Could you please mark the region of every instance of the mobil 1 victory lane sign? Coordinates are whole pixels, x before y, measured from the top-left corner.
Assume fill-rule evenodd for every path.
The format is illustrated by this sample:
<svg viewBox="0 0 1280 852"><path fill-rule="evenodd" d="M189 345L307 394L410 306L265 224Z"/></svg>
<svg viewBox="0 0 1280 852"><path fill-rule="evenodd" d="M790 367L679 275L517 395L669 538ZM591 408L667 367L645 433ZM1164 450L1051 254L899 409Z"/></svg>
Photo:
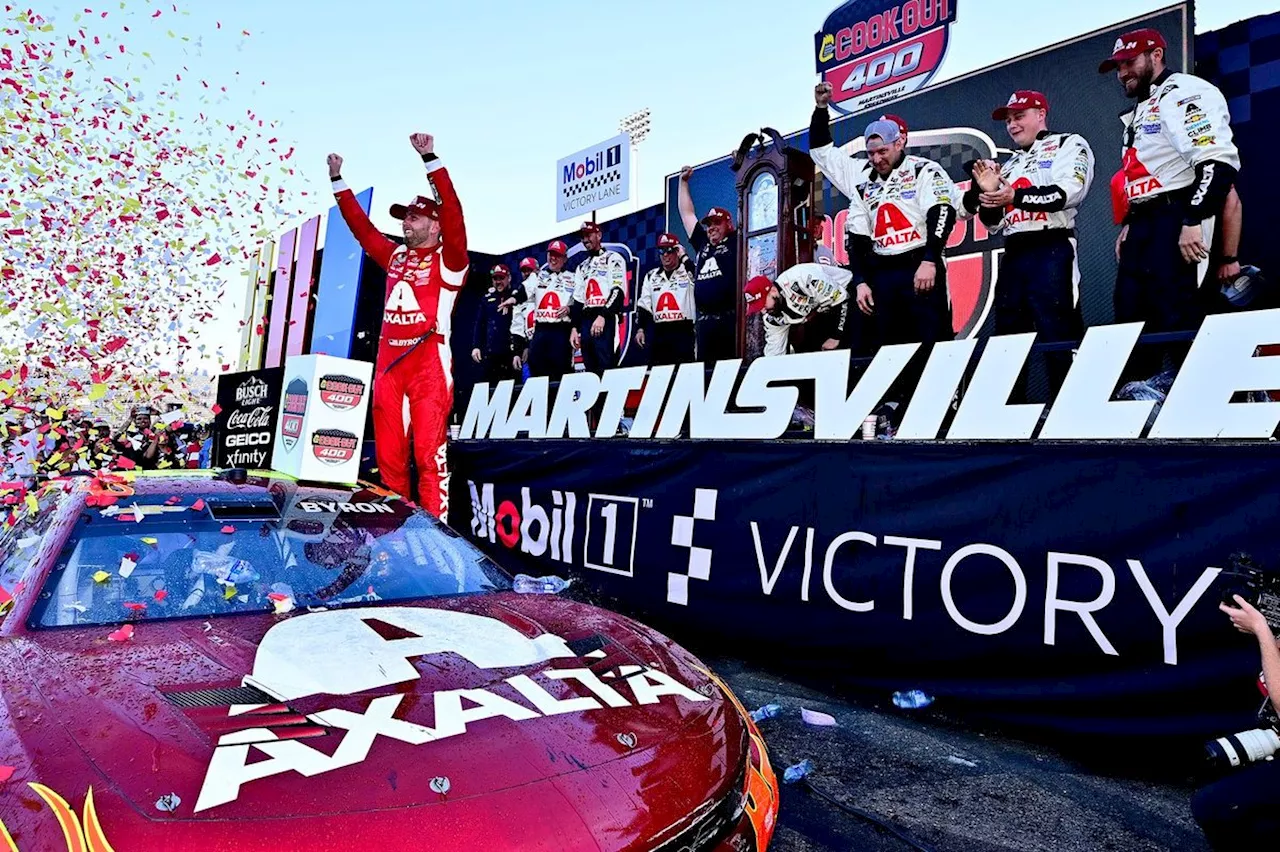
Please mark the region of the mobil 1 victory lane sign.
<svg viewBox="0 0 1280 852"><path fill-rule="evenodd" d="M630 139L629 134L621 134L557 161L557 222L571 219L629 199Z"/></svg>
<svg viewBox="0 0 1280 852"><path fill-rule="evenodd" d="M817 71L833 88L832 102L849 114L877 108L905 95L923 89L940 69L947 52L950 25L955 21L958 0L849 0L832 11L815 37Z"/></svg>

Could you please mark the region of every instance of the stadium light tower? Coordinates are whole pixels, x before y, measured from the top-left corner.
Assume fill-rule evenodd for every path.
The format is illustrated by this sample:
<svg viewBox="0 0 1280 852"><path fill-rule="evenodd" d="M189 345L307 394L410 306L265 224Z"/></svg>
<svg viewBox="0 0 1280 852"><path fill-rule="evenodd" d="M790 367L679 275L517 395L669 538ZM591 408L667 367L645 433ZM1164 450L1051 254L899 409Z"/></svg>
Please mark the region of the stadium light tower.
<svg viewBox="0 0 1280 852"><path fill-rule="evenodd" d="M651 126L651 109L646 107L621 119L619 123L619 132L628 134L630 138L633 189L630 193L633 201L633 211L639 209L639 171L638 148L650 132Z"/></svg>

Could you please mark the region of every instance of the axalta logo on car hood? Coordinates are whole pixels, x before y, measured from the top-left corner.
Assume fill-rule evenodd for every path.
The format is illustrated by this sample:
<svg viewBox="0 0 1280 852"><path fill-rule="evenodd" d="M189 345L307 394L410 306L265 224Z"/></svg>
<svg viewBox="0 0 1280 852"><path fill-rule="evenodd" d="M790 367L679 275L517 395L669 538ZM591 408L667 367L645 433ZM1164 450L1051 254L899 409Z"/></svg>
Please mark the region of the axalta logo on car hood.
<svg viewBox="0 0 1280 852"><path fill-rule="evenodd" d="M427 701L407 702L405 690L369 698L361 713L339 707L310 714L309 722L342 734L338 746L330 754L270 729L271 705L232 703L227 716L243 719L245 728L219 736L194 809L198 813L239 799L246 785L291 772L309 778L365 762L379 737L418 747L467 734L470 723L501 717L517 722L595 711L610 712L672 700L703 703L711 699L649 665L625 665L603 676L585 667L547 667L531 674L516 674L490 686L439 690L427 696L434 715L431 727L405 718L410 707ZM526 668L560 659L578 659L562 637L548 633L530 638L494 617L428 608L390 606L333 610L296 616L274 625L259 643L253 669L235 692L249 690L283 703L311 696L351 696L417 681L420 674L412 659L453 652L480 669ZM374 625L389 626L400 638L388 639ZM571 684L574 698L557 697L552 690L562 693ZM498 688L520 696L520 701L498 694Z"/></svg>

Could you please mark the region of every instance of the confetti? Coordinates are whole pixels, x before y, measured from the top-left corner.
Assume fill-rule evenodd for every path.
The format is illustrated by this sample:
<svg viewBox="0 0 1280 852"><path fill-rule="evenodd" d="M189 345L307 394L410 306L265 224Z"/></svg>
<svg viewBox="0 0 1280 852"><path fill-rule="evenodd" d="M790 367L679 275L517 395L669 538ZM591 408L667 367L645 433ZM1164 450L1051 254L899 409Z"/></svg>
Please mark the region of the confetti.
<svg viewBox="0 0 1280 852"><path fill-rule="evenodd" d="M126 556L122 558L118 573L123 578L128 578L136 568L137 564L136 557L132 558Z"/></svg>
<svg viewBox="0 0 1280 852"><path fill-rule="evenodd" d="M6 765L0 765L0 784L8 781L16 771L15 767Z"/></svg>
<svg viewBox="0 0 1280 852"><path fill-rule="evenodd" d="M143 537L139 540L144 544L152 546L157 545L158 541L155 537Z"/></svg>
<svg viewBox="0 0 1280 852"><path fill-rule="evenodd" d="M98 570L91 576L95 583L104 584L108 582L111 576L108 572L102 570Z"/></svg>
<svg viewBox="0 0 1280 852"><path fill-rule="evenodd" d="M220 531L223 534L234 534L236 531L236 527L232 525L224 525Z"/></svg>
<svg viewBox="0 0 1280 852"><path fill-rule="evenodd" d="M199 331L214 322L250 274L261 245L314 206L291 159L295 147L277 122L264 118L257 106L263 91L229 62L248 34L234 23L197 32L184 31L183 9L169 16L134 0L110 15L38 12L5 4L0 19L9 47L0 49L0 224L5 250L0 256L0 365L19 367L0 379L0 444L7 445L29 417L44 418L58 433L87 415L119 426L138 401L176 401L183 422L200 422L213 401L212 365L235 361L201 341ZM219 77L184 82L183 53L219 58ZM82 455L62 450L40 461L43 473L70 473ZM147 52L166 33L184 45L178 53ZM125 470L136 466L127 459L102 459Z"/></svg>
<svg viewBox="0 0 1280 852"><path fill-rule="evenodd" d="M197 499L190 508L193 511L199 512L205 510L205 503L203 499Z"/></svg>
<svg viewBox="0 0 1280 852"><path fill-rule="evenodd" d="M145 612L147 608L146 603L134 602L125 602L124 606L131 611L139 614Z"/></svg>
<svg viewBox="0 0 1280 852"><path fill-rule="evenodd" d="M107 638L111 641L122 642L127 641L132 639L134 635L134 629L133 625L127 624L109 634Z"/></svg>
<svg viewBox="0 0 1280 852"><path fill-rule="evenodd" d="M818 726L837 726L837 721L833 716L819 711L814 711L802 707L801 712L802 720L807 724Z"/></svg>
<svg viewBox="0 0 1280 852"><path fill-rule="evenodd" d="M154 599L158 602L163 602L167 598L168 594L167 590L160 589L162 590L157 590L154 594Z"/></svg>
<svg viewBox="0 0 1280 852"><path fill-rule="evenodd" d="M274 593L270 593L266 596L273 604L275 614L279 615L288 613L295 608L294 600L288 594Z"/></svg>
<svg viewBox="0 0 1280 852"><path fill-rule="evenodd" d="M160 797L155 803L155 807L162 812L175 812L181 803L181 798L175 793L170 793Z"/></svg>

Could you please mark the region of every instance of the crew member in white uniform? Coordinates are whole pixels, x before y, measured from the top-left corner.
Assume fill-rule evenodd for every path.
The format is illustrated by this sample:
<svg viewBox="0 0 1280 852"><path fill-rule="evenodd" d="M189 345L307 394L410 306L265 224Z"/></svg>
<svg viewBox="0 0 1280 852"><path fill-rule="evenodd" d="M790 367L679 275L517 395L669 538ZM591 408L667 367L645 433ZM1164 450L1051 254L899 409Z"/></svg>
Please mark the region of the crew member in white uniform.
<svg viewBox="0 0 1280 852"><path fill-rule="evenodd" d="M679 239L672 233L662 233L657 242L661 266L648 272L642 281L636 304L638 327L635 337L638 345L648 352L650 365L676 364L695 361L695 324L697 316L695 298L696 272L692 262L684 253Z"/></svg>
<svg viewBox="0 0 1280 852"><path fill-rule="evenodd" d="M848 346L850 296L848 289L854 277L850 271L834 265L819 263L800 263L785 271L774 281L765 276L755 276L743 287L748 316L762 311L765 337L764 356L787 354L791 325L812 321L823 322L818 326L819 334L827 334L821 348L827 350Z"/></svg>
<svg viewBox="0 0 1280 852"><path fill-rule="evenodd" d="M973 182L963 198L963 216L977 215L992 232L1005 235L1005 246L995 290L995 334L1000 335L1036 331L1038 343L1078 341L1084 332L1079 303L1079 278L1074 226L1078 208L1085 199L1094 178L1094 156L1086 140L1078 134L1050 132L1047 126L1049 103L1043 93L1020 89L992 113L993 120L1002 121L1018 150L1001 167L989 160L977 160L972 167ZM1051 395L1056 395L1072 363L1071 349L1048 351L1045 356ZM1015 392L1018 402L1026 400L1024 376Z"/></svg>
<svg viewBox="0 0 1280 852"><path fill-rule="evenodd" d="M1110 56L1099 65L1100 74L1114 71L1127 96L1135 101L1135 107L1121 117L1124 124L1123 162L1128 210L1120 237L1114 316L1117 322L1145 321L1144 332L1197 330L1205 312L1199 290L1207 272L1216 214L1221 210L1241 165L1230 126L1230 117L1223 94L1206 80L1166 68L1166 41L1157 30L1144 28L1119 37ZM1139 346L1131 358L1127 378L1145 378L1159 371L1166 352L1178 367L1189 345L1184 343L1166 347Z"/></svg>

